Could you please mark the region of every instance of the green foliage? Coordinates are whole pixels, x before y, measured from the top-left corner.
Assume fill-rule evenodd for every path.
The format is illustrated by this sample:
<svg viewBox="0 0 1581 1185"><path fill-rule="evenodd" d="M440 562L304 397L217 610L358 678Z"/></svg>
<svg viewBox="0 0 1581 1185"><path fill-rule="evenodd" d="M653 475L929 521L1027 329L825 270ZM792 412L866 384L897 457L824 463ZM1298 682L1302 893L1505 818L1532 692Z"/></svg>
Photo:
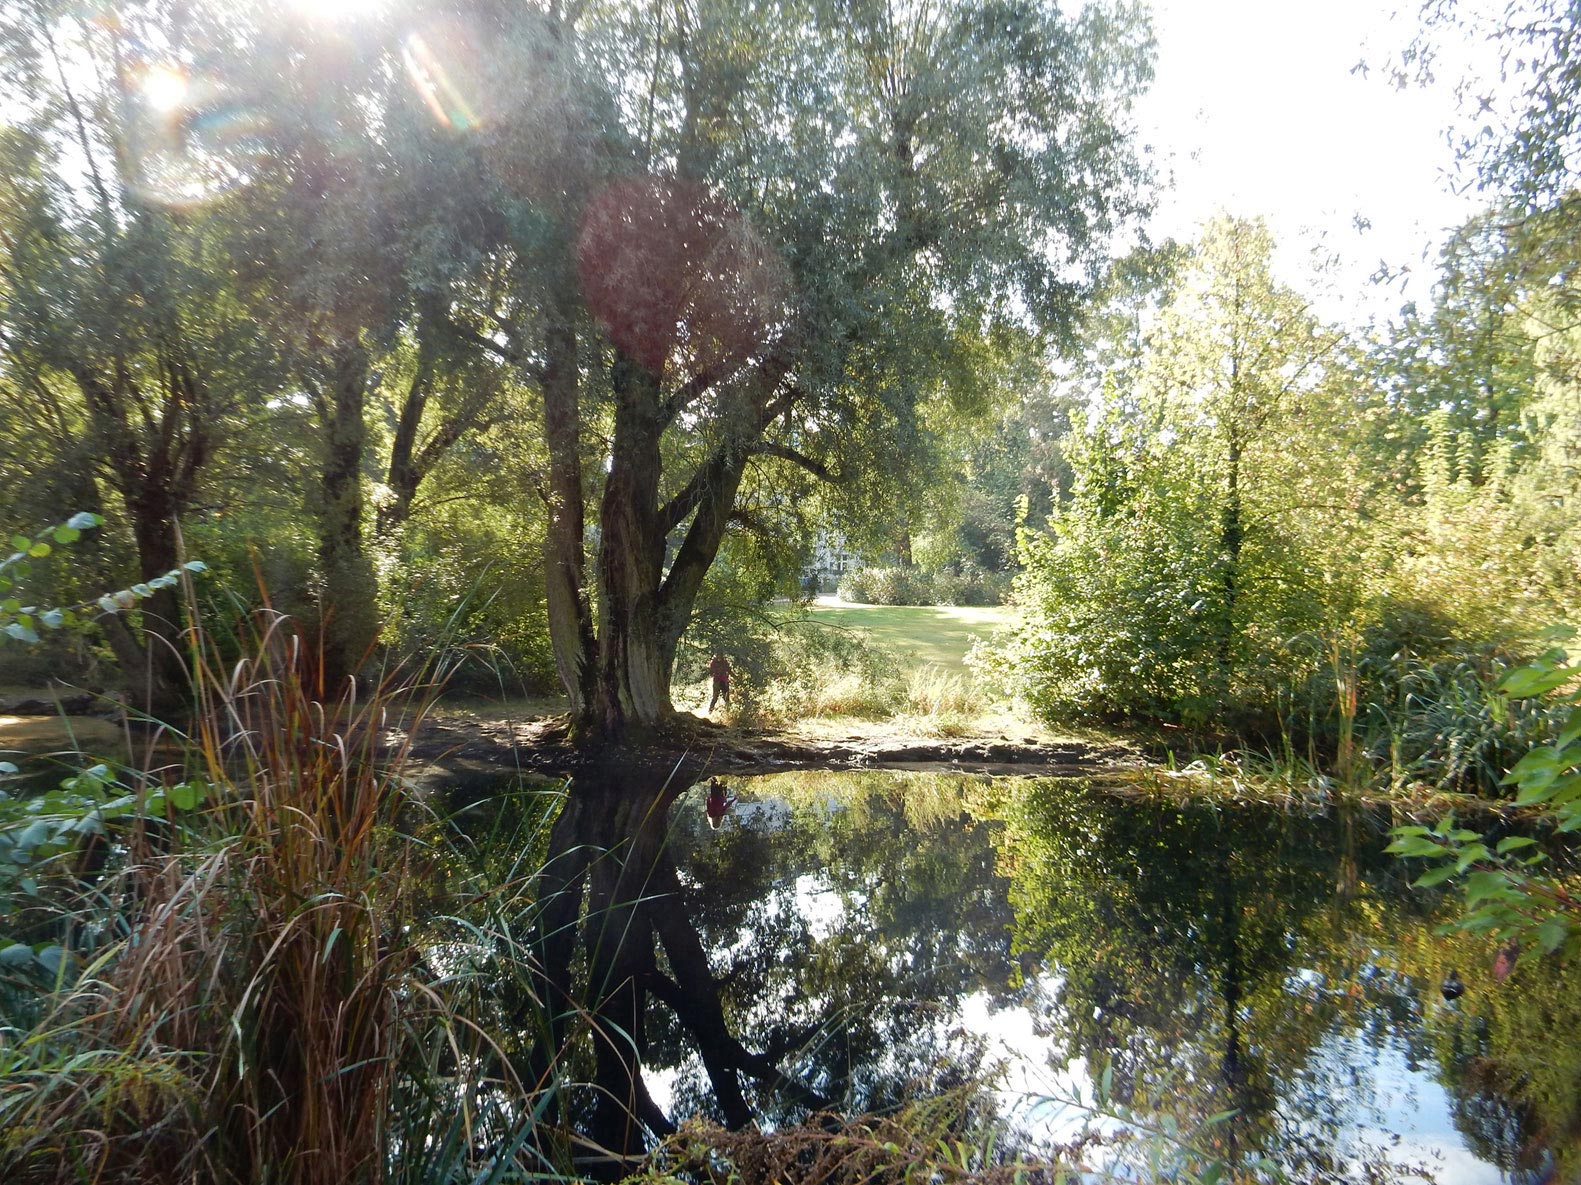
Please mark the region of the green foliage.
<svg viewBox="0 0 1581 1185"><path fill-rule="evenodd" d="M67 607L45 607L23 604L21 583L33 576L31 561L50 557L55 547L76 544L84 531L100 526L104 520L98 514L79 512L63 523L50 527L32 538L19 534L11 536L10 545L14 550L0 561L0 624L0 638L35 645L43 640L37 630L56 631L88 628L92 621L91 610L95 609L104 614L118 614L135 608L139 602L178 585L185 574L206 572L208 566L202 561L188 561L178 567L89 601Z"/></svg>
<svg viewBox="0 0 1581 1185"><path fill-rule="evenodd" d="M1459 825L1451 816L1434 826L1412 825L1397 828L1389 851L1404 857L1429 859L1436 863L1415 882L1424 887L1454 881L1463 891L1467 911L1455 924L1464 931L1517 942L1530 951L1574 950L1581 942L1581 902L1574 873L1552 866L1549 856L1530 835L1507 835L1499 839ZM1561 836L1581 828L1581 672L1564 649L1556 649L1507 673L1499 682L1499 694L1512 700L1546 700L1561 711L1547 742L1532 749L1512 765L1502 781L1516 790L1515 805L1540 810Z"/></svg>
<svg viewBox="0 0 1581 1185"><path fill-rule="evenodd" d="M1271 729L1283 687L1303 679L1314 661L1290 641L1318 627L1342 538L1314 530L1314 513L1334 524L1333 485L1344 462L1321 436L1343 422L1343 358L1337 332L1318 323L1298 297L1271 277L1271 241L1261 225L1227 220L1212 223L1180 273L1136 366L1116 371L1095 411L1075 414L1064 447L1073 475L1069 499L1056 509L1045 532L1026 532L1017 600L1025 607L1025 627L1009 662L1017 689L1044 718L1138 716L1216 730Z"/></svg>
<svg viewBox="0 0 1581 1185"><path fill-rule="evenodd" d="M31 561L50 556L54 546L70 545L80 538L82 531L99 526L103 521L100 516L84 512L74 515L64 523L46 529L33 538L18 533L10 538L11 554L0 560L0 624L0 637L27 643L39 643L38 629L57 630L75 627L80 623L83 606L68 608L44 608L23 604L19 584L32 576ZM100 606L108 599L113 611L131 607L139 597L151 590L151 586L138 585L101 599Z"/></svg>
<svg viewBox="0 0 1581 1185"><path fill-rule="evenodd" d="M930 605L983 606L1003 604L1009 588L1009 574L986 571L971 563L963 563L951 568L869 566L849 572L839 581L838 592L844 600L858 604L924 606Z"/></svg>

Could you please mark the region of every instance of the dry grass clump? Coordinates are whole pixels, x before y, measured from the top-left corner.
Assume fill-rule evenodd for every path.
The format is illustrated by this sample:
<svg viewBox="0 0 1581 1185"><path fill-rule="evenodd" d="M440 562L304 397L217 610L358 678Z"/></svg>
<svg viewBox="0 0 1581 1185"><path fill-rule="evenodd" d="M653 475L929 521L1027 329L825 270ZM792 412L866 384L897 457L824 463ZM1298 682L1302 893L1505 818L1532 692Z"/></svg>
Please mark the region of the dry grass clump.
<svg viewBox="0 0 1581 1185"><path fill-rule="evenodd" d="M909 673L906 688L906 707L902 714L909 729L919 734L947 737L963 735L971 731L980 705L969 678L931 664Z"/></svg>
<svg viewBox="0 0 1581 1185"><path fill-rule="evenodd" d="M798 1126L764 1132L754 1129L730 1131L704 1119L692 1119L652 1155L650 1168L632 1183L706 1182L712 1185L895 1185L904 1182L926 1182L930 1185L1030 1185L1064 1179L1059 1166L998 1155L992 1141L981 1142L940 1133L937 1117L910 1110L895 1116L867 1116L849 1119L833 1115L814 1115ZM922 1107L950 1102L949 1096Z"/></svg>

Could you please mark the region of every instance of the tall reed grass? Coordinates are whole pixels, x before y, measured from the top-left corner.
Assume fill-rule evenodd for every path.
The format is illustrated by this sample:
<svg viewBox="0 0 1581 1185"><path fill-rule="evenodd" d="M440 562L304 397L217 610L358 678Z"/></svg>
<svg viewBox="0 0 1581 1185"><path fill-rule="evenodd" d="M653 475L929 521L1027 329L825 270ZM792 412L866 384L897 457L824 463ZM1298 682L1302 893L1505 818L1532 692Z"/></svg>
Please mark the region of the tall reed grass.
<svg viewBox="0 0 1581 1185"><path fill-rule="evenodd" d="M503 1031L534 1011L524 949L511 935L532 921L526 868L502 884L467 879L472 855L409 783L403 768L433 688L394 677L325 697L315 682L316 660L287 618L257 617L242 660L223 668L201 633L192 640L195 713L174 761L163 769L122 774L126 789L150 807L114 836L114 867L55 906L61 945L72 952L54 977L11 982L0 1048L0 1179L9 1182L234 1182L327 1185L500 1176L524 1156L546 1084L526 1082L511 1068L525 1064ZM183 814L174 805L185 795L203 805Z"/></svg>

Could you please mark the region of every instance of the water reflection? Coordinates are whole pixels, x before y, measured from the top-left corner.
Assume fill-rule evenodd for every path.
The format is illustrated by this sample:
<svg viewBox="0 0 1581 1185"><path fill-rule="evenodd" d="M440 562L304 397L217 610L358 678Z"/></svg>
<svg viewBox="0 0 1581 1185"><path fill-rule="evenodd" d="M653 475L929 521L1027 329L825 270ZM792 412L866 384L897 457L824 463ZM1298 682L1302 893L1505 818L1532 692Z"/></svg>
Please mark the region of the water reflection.
<svg viewBox="0 0 1581 1185"><path fill-rule="evenodd" d="M1276 809L1181 807L1129 799L1070 782L873 773L753 778L724 828L710 831L700 798L672 812L672 850L732 1028L818 1093L850 1110L883 1109L968 1083L989 1083L973 1105L1010 1114L1020 1095L1069 1093L1108 1083L1109 1108L1176 1124L1205 1153L1261 1176L1265 1156L1295 1180L1349 1180L1373 1173L1402 1180L1422 1173L1444 1182L1570 1179L1581 1103L1581 999L1571 971L1535 964L1496 984L1489 950L1435 933L1437 900L1408 888L1400 864L1382 853L1381 820L1291 814ZM675 1116L719 1110L674 1021L653 1017L647 1061ZM1080 1116L1069 1109L1019 1108L1023 1139L1066 1140ZM749 1100L766 1122L793 1120L800 1110L781 1093L759 1092ZM1466 994L1451 1004L1437 990L1451 968L1458 968Z"/></svg>

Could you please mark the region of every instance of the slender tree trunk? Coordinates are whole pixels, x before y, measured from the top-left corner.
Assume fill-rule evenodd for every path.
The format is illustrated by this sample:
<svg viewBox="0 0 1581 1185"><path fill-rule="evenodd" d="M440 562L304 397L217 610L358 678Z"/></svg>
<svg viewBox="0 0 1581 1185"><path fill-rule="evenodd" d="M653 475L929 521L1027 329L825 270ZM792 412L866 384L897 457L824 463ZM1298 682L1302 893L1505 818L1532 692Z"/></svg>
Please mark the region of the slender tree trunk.
<svg viewBox="0 0 1581 1185"><path fill-rule="evenodd" d="M336 350L328 400L319 515L319 557L323 587L319 644L322 657L321 693L327 697L338 696L347 678L355 674L377 638L376 579L364 547L361 467L366 447L364 412L369 363L367 353L358 343L345 343Z"/></svg>
<svg viewBox="0 0 1581 1185"><path fill-rule="evenodd" d="M584 502L582 479L577 337L568 298L556 305L545 339L544 407L549 462L544 560L549 633L557 671L571 701L573 722L578 732L586 730L595 694L593 685L597 656L591 607L587 592Z"/></svg>
<svg viewBox="0 0 1581 1185"><path fill-rule="evenodd" d="M1244 532L1239 484L1242 450L1241 440L1232 433L1227 453L1227 467L1226 496L1221 515L1220 552L1223 569L1223 598L1218 657L1224 689L1228 690L1234 668L1234 645L1240 588L1240 569Z"/></svg>
<svg viewBox="0 0 1581 1185"><path fill-rule="evenodd" d="M377 509L375 533L381 539L388 537L409 520L417 489L423 476L417 460L416 443L432 385L433 365L427 349L421 346L417 372L403 402L392 442L386 483L391 491L390 500Z"/></svg>

